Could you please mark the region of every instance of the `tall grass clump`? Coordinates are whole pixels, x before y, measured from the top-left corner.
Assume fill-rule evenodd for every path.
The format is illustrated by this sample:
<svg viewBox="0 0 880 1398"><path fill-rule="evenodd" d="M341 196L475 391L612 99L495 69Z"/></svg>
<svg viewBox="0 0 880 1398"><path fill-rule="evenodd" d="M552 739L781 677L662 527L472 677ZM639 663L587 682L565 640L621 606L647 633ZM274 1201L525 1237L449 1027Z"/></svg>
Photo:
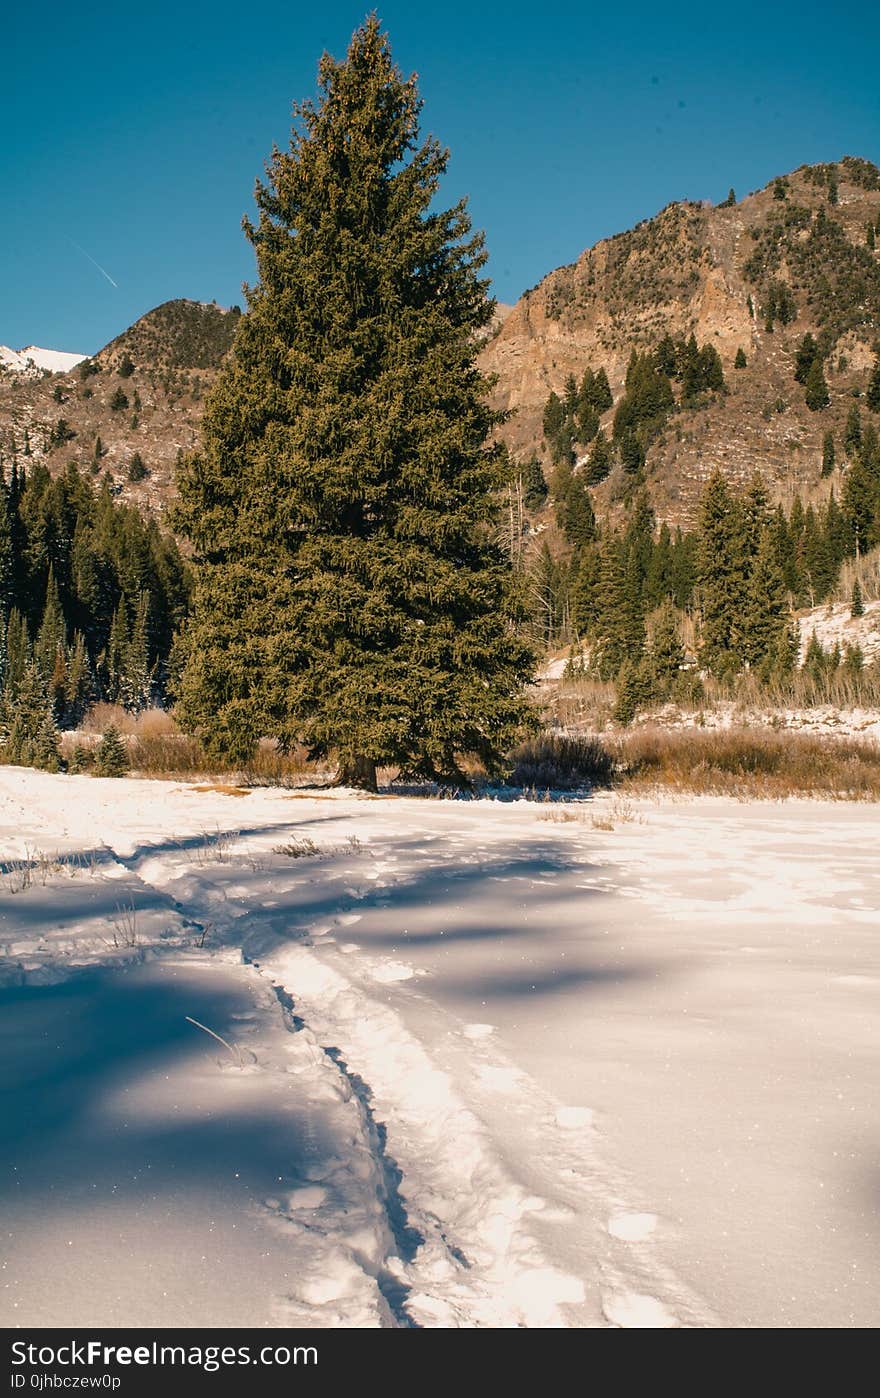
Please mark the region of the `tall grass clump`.
<svg viewBox="0 0 880 1398"><path fill-rule="evenodd" d="M795 796L839 799L880 800L880 744L866 739L835 738L765 729L702 730L691 728L673 731L647 727L622 733L613 743L622 785L631 790L667 788L699 794L724 794L747 798L782 799Z"/></svg>
<svg viewBox="0 0 880 1398"><path fill-rule="evenodd" d="M614 756L598 737L587 735L544 734L526 741L511 754L510 784L528 789L570 791L610 785L614 771Z"/></svg>

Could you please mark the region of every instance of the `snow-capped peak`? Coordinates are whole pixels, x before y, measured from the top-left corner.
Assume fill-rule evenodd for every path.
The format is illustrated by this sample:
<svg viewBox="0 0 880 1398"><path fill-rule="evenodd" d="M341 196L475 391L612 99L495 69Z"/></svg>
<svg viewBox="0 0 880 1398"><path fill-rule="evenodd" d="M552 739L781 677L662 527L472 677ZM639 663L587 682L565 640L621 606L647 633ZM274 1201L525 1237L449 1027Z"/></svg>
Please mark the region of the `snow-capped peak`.
<svg viewBox="0 0 880 1398"><path fill-rule="evenodd" d="M34 374L44 370L51 372L69 372L85 359L86 355L43 348L31 345L17 351L0 344L0 365L14 372Z"/></svg>

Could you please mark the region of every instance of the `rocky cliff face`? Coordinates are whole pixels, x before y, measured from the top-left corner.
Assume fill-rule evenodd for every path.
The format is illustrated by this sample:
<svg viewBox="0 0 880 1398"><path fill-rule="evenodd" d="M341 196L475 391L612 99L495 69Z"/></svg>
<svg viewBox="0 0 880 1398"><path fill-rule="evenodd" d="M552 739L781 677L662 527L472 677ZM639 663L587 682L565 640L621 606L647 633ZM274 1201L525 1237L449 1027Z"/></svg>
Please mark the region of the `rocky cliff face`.
<svg viewBox="0 0 880 1398"><path fill-rule="evenodd" d="M547 465L540 421L549 392L561 394L566 377L604 366L616 399L621 395L631 351L653 349L666 333L713 345L720 353L729 392L695 409L677 412L648 453L646 475L659 513L676 523L689 520L702 483L717 463L736 481L763 470L779 498L811 491L818 481L824 433L832 429L840 437L849 408L864 390L880 325L880 172L866 161L847 159L834 166L804 167L731 205L674 204L632 230L588 248L574 264L556 270L520 299L481 353L483 369L497 376L496 404L513 413L502 434L517 455L536 450ZM822 412L810 412L794 375L794 349L807 330L822 338L832 404ZM780 286L790 291L793 320L768 326L768 310ZM615 496L615 474L597 490L600 506ZM733 368L739 349L746 355L746 368Z"/></svg>

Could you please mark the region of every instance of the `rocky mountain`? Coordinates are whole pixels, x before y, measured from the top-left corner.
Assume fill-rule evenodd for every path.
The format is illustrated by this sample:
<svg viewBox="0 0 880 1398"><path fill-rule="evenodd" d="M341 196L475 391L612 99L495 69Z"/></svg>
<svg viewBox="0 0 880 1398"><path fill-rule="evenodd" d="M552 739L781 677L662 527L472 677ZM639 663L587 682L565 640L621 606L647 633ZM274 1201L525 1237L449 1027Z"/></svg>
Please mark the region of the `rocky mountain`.
<svg viewBox="0 0 880 1398"><path fill-rule="evenodd" d="M97 475L108 470L119 493L152 510L161 510L172 494L177 453L188 450L197 441L204 397L233 341L239 309L175 299L150 311L93 357L66 356L75 361L62 372L52 372L52 360L38 361L28 373L0 360L0 457L8 465L14 455L23 463L43 459L54 472L73 460Z"/></svg>
<svg viewBox="0 0 880 1398"><path fill-rule="evenodd" d="M650 220L585 250L575 263L552 272L513 307L500 306L480 356L483 369L496 377L496 405L512 413L502 433L519 458L536 451L549 475L551 455L541 426L549 393L563 394L567 376L605 368L614 399L601 424L609 436L633 351L652 351L665 335L717 349L727 389L678 401L648 447L644 471L658 515L674 524L691 522L702 485L716 463L736 482L763 471L777 499L817 498L838 484L846 418L864 396L880 331L880 169L866 160L846 157L833 165L805 166L738 201L671 204ZM62 367L38 357L27 374L0 356L0 458L45 459L53 471L73 459L97 473L110 471L119 493L160 510L173 490L174 460L197 441L204 397L232 343L240 311L177 299L148 313L91 359ZM795 379L796 351L807 331L819 342L830 402L816 411L806 405L804 385ZM594 490L596 511L612 508L625 496L627 481L619 462ZM837 465L831 479L820 479L823 440L830 431L835 437Z"/></svg>
<svg viewBox="0 0 880 1398"><path fill-rule="evenodd" d="M880 170L866 160L846 157L834 165L805 166L738 201L734 197L719 206L676 202L631 230L587 248L574 264L557 269L521 298L482 351L482 368L497 376L496 403L512 414L502 433L517 456L536 451L549 473L548 447L542 439L542 414L550 392L563 396L566 377L605 367L617 408L632 352L652 351L665 335L714 346L721 358L727 392L704 395L686 408L677 406L648 450L644 471L658 515L676 524L690 521L703 483L717 463L736 482L761 469L780 499L828 490L829 481L819 484L824 434L834 432L839 464L844 425L852 405L864 394L880 329ZM820 343L831 403L821 410L811 411L795 374L795 352L807 331ZM595 492L600 511L623 492L619 465ZM607 431L614 418L614 407L601 420Z"/></svg>

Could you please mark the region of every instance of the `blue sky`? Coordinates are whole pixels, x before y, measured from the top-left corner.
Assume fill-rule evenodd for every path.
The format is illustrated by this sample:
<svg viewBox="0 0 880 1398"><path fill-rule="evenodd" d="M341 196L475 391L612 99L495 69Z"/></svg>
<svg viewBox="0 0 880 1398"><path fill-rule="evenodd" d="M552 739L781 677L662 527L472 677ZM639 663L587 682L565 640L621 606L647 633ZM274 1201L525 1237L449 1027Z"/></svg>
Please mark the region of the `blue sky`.
<svg viewBox="0 0 880 1398"><path fill-rule="evenodd" d="M880 163L880 10L873 4L751 3L556 5L428 3L379 6L400 68L419 73L424 126L451 148L446 199L468 194L474 222L486 231L496 295L508 302L587 246L680 198L722 199L732 184L740 195L799 164L857 153ZM0 342L93 352L150 307L175 296L240 304L242 282L253 276L253 259L239 226L272 143L287 144L291 101L314 93L317 60L323 48L341 56L367 5L343 3L173 4L159 0L147 6L47 2L6 12L0 51L0 169L4 204L0 228Z"/></svg>

